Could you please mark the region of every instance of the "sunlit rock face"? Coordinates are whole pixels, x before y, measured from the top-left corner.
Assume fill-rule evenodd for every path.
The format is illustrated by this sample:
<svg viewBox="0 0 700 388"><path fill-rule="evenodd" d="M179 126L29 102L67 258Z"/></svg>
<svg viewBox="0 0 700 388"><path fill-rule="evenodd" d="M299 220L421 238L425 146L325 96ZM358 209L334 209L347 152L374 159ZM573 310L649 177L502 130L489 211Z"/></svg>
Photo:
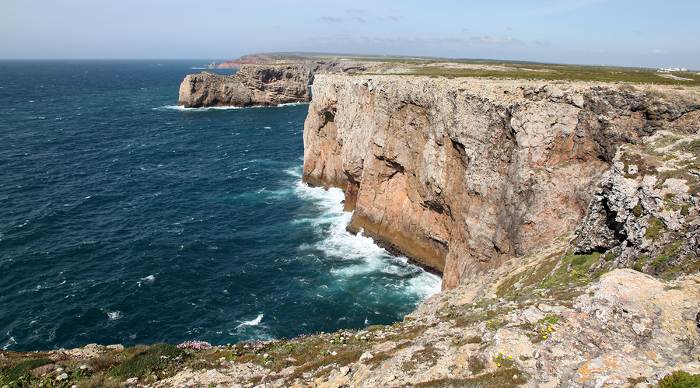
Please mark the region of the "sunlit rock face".
<svg viewBox="0 0 700 388"><path fill-rule="evenodd" d="M349 229L371 235L385 245L443 274L443 287L451 288L468 281L487 269L496 267L509 257L525 254L550 242L555 237L574 230L586 212L602 174L609 168L620 144L635 143L661 129L691 134L697 124L699 104L695 94L669 89L667 94L645 92L634 88L565 82L553 84L531 81L438 78L380 75L340 75L322 74L316 76L313 86L314 93L304 131L304 180L313 185L341 187L346 190L346 209L354 211Z"/></svg>

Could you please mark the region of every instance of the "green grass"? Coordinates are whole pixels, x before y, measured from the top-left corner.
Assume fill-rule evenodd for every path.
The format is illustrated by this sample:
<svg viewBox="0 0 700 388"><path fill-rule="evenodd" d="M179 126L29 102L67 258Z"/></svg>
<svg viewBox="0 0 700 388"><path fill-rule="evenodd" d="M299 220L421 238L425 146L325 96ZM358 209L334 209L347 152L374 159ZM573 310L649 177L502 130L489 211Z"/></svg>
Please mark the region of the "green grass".
<svg viewBox="0 0 700 388"><path fill-rule="evenodd" d="M453 387L505 388L517 387L527 383L523 373L516 368L500 368L495 371L486 373L470 378L464 379L446 378L428 381L416 384L414 387L419 388Z"/></svg>
<svg viewBox="0 0 700 388"><path fill-rule="evenodd" d="M557 267L551 274L544 279L540 285L543 288L547 289L574 286L587 285L600 274L591 272L591 268L596 264L600 262L601 254L595 251L594 253L582 255L576 255L572 253L568 253L562 258Z"/></svg>
<svg viewBox="0 0 700 388"><path fill-rule="evenodd" d="M680 81L662 77L655 69L622 67L555 64L523 61L514 61L479 59L465 59L422 57L341 54L331 53L265 53L265 55L276 61L287 60L293 61L306 60L333 60L348 59L362 62L383 63L408 66L410 71L406 75L416 75L440 77L485 77L519 79L559 80L609 82L695 86L700 86L700 76L695 72L681 72L671 74L679 77L691 79L691 81ZM498 67L501 69L457 68L442 66L446 63Z"/></svg>
<svg viewBox="0 0 700 388"><path fill-rule="evenodd" d="M645 238L652 240L655 240L665 231L666 227L665 223L661 220L655 217L651 217L648 222L649 226L647 228L645 232Z"/></svg>
<svg viewBox="0 0 700 388"><path fill-rule="evenodd" d="M5 385L21 386L29 380L29 373L34 369L41 366L53 363L53 360L46 358L42 358L38 359L31 359L23 361L0 371L0 386Z"/></svg>
<svg viewBox="0 0 700 388"><path fill-rule="evenodd" d="M700 375L696 374L690 374L686 372L682 371L677 371L663 378L659 383L659 388L696 388L700 387Z"/></svg>
<svg viewBox="0 0 700 388"><path fill-rule="evenodd" d="M186 352L172 345L166 344L157 344L148 348L142 352L138 352L109 370L109 375L121 379L126 379L134 377L141 378L149 376L152 374L161 372L188 354Z"/></svg>
<svg viewBox="0 0 700 388"><path fill-rule="evenodd" d="M685 73L673 74L680 77L692 79L692 81L680 81L662 77L654 70L648 69L588 66L541 64L525 64L482 62L478 64L492 64L507 68L502 70L494 69L462 68L451 68L439 66L430 66L414 67L409 75L435 76L446 77L485 77L517 79L559 80L576 81L617 82L648 84L676 85L691 86L700 86L700 76L694 73Z"/></svg>

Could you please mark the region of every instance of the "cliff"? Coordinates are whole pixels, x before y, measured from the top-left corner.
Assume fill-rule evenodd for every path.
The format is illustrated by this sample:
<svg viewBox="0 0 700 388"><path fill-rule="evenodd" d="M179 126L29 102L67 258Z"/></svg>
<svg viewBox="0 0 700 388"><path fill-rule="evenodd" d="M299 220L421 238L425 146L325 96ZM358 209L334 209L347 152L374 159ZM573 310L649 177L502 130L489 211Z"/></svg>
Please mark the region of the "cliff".
<svg viewBox="0 0 700 388"><path fill-rule="evenodd" d="M342 62L324 61L296 60L291 62L270 60L269 62L257 64L250 63L240 64L237 72L233 75L224 75L207 72L187 75L181 83L179 91L178 105L191 108L223 106L274 106L287 103L309 102L311 98L311 87L315 74L322 73L351 73L370 70L376 65L361 62L349 61Z"/></svg>
<svg viewBox="0 0 700 388"><path fill-rule="evenodd" d="M304 129L304 180L313 185L342 187L346 192L346 209L354 211L349 228L374 237L383 244L443 273L443 288L450 288L472 281L483 272L497 267L510 257L526 254L575 229L586 212L594 193L593 188L613 162L619 145L637 143L662 128L685 134L697 132L700 119L700 97L693 91L667 89L652 93L632 87L603 86L580 82L547 83L532 81L430 78L381 75L368 76L320 75L314 81L314 95Z"/></svg>
<svg viewBox="0 0 700 388"><path fill-rule="evenodd" d="M285 103L307 102L310 98L310 85L312 78L311 68L303 64L293 64L291 65L243 65L235 75L228 76L204 72L199 74L187 75L180 85L179 96L179 105L187 107L235 106L270 105L277 105Z"/></svg>

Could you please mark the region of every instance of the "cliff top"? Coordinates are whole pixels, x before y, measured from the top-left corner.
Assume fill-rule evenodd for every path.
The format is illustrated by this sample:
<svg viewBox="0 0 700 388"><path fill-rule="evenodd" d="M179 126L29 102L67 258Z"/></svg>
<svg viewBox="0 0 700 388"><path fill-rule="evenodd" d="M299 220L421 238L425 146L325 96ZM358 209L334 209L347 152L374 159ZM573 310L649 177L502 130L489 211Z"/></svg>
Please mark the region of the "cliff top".
<svg viewBox="0 0 700 388"><path fill-rule="evenodd" d="M460 89L478 91L478 95L505 102L514 102L525 99L539 99L543 98L556 99L570 99L575 94L581 94L594 89L605 89L633 93L643 93L663 99L682 100L686 102L700 103L700 89L692 85L658 84L653 84L641 82L602 82L591 80L559 79L555 80L539 79L519 79L504 77L496 77L468 76L461 77L433 76L421 74L367 73L360 73L351 74L337 74L329 73L316 75L315 83L341 83L345 82L370 83L377 85L398 85L419 88L423 85L441 86L456 90ZM413 77L410 83L405 83L407 75Z"/></svg>
<svg viewBox="0 0 700 388"><path fill-rule="evenodd" d="M237 67L247 64L270 65L268 64L310 61L341 62L351 62L372 64L368 67L373 72L384 74L411 75L421 75L437 77L482 77L527 80L556 80L635 83L646 84L688 86L700 87L700 72L692 71L661 72L655 69L626 67L555 64L520 61L508 61L477 59L463 59L416 57L297 53L269 53L247 55L239 59L221 63L218 67Z"/></svg>

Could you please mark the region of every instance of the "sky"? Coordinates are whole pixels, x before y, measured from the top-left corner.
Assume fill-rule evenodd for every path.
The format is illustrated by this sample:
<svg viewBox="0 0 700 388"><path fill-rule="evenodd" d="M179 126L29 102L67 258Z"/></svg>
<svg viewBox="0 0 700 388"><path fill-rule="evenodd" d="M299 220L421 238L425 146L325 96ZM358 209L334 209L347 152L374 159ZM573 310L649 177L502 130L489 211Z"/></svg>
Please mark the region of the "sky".
<svg viewBox="0 0 700 388"><path fill-rule="evenodd" d="M696 0L517 0L464 1L441 0L422 1L408 0L322 0L187 1L177 0L0 0L0 59L188 59L221 60L258 52L320 52L494 59L605 65L700 68L700 1Z"/></svg>

